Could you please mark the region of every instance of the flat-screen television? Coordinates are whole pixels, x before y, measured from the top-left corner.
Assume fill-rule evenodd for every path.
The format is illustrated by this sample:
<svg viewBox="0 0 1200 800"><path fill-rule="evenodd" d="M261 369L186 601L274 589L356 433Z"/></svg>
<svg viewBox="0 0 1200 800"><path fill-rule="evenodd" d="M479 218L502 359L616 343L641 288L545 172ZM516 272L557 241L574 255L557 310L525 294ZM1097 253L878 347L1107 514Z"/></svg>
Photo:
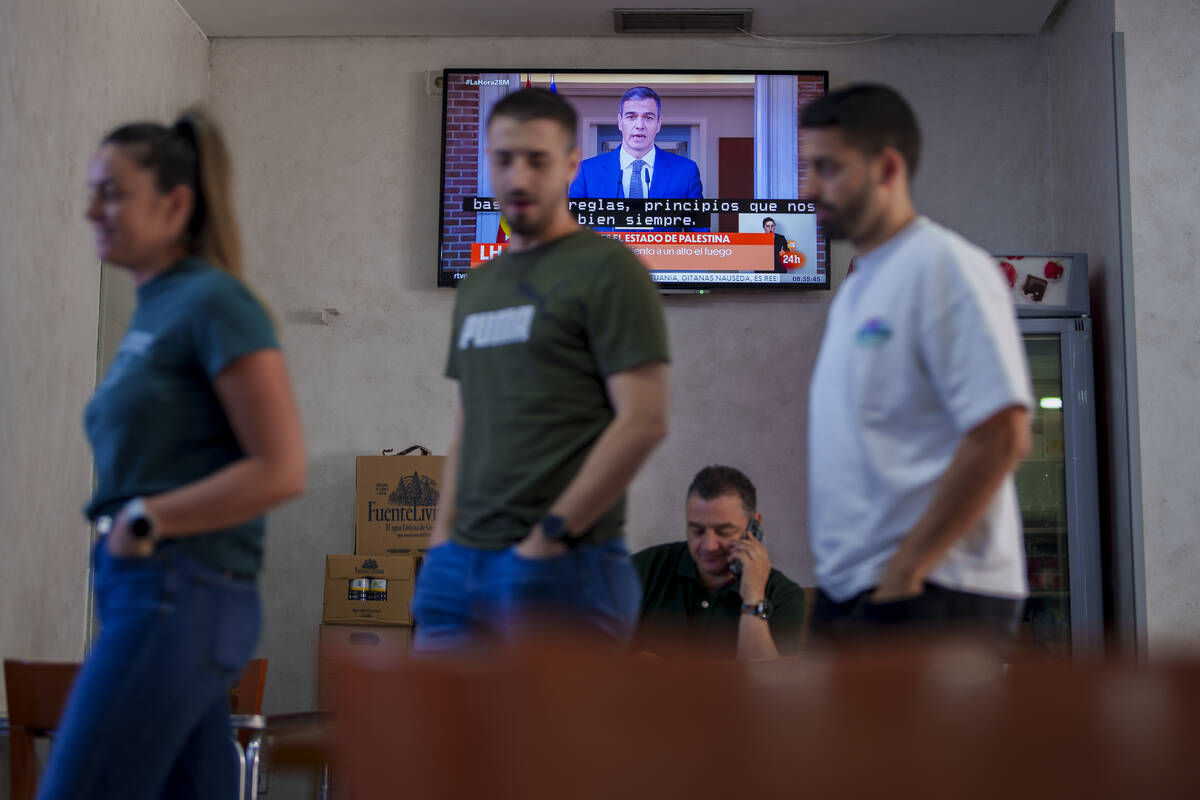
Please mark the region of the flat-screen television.
<svg viewBox="0 0 1200 800"><path fill-rule="evenodd" d="M453 285L506 248L507 225L492 194L487 157L486 121L493 104L506 94L529 85L552 89L571 103L579 116L578 143L583 159L568 192L568 206L582 224L625 243L641 259L663 292L701 292L730 289L786 291L830 288L828 253L812 204L802 198L805 164L801 152L799 112L807 102L828 92L827 71L650 71L446 69L443 74L443 125L438 286Z"/></svg>

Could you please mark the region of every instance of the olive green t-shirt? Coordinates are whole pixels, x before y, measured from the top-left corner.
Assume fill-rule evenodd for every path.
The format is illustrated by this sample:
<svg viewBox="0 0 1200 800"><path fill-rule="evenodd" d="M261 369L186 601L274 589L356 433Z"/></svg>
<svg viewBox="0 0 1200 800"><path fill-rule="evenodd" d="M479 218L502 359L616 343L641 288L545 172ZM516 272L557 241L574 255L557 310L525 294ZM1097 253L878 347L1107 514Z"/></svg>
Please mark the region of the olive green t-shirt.
<svg viewBox="0 0 1200 800"><path fill-rule="evenodd" d="M522 540L577 473L593 444L614 416L604 382L608 376L637 366L668 361L667 339L660 299L645 267L623 244L583 229L525 252L507 253L473 271L458 289L446 375L459 381L464 414L455 497L457 514L451 538L464 545L499 550ZM577 531L585 542L596 543L621 537L626 505L623 496L586 532Z"/></svg>

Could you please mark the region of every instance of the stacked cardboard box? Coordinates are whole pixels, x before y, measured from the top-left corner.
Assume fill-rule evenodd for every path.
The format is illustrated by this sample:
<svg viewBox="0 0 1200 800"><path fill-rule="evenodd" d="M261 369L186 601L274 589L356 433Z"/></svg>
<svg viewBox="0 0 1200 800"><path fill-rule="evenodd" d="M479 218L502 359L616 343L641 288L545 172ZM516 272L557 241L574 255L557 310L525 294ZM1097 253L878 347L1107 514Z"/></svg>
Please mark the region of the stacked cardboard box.
<svg viewBox="0 0 1200 800"><path fill-rule="evenodd" d="M436 517L439 494L438 488L444 457L427 455L413 456L359 456L356 461L356 515L354 555L326 555L323 618L319 637L318 706L325 708L331 697L336 662L347 657L368 659L371 663L384 663L406 650L411 638L413 621L410 606L421 556L425 552Z"/></svg>
<svg viewBox="0 0 1200 800"><path fill-rule="evenodd" d="M408 653L413 627L404 625L333 624L324 623L320 626L319 639L318 681L317 708L323 710L334 709L334 687L337 681L337 667L348 659L367 664L376 669L385 670L405 657ZM346 800L349 796L337 770L328 772L328 796L333 800Z"/></svg>
<svg viewBox="0 0 1200 800"><path fill-rule="evenodd" d="M359 456L356 460L356 504L355 553L374 555L417 555L425 552L436 517L440 493L439 488L444 456Z"/></svg>
<svg viewBox="0 0 1200 800"><path fill-rule="evenodd" d="M323 623L339 624L382 625L412 625L410 602L413 592L415 569L415 560L412 556L356 555L326 555Z"/></svg>
<svg viewBox="0 0 1200 800"><path fill-rule="evenodd" d="M336 680L337 664L350 658L382 668L395 663L407 653L411 640L412 627L408 626L375 626L327 624L320 625L318 673L318 690L317 705L319 709L332 708L332 687Z"/></svg>

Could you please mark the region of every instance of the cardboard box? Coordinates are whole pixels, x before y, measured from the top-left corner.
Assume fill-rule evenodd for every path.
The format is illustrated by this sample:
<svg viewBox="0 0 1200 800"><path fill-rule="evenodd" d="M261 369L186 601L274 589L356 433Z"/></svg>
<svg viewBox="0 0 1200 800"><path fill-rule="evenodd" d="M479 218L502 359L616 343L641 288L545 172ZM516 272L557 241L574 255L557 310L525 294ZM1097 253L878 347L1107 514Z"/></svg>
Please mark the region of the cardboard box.
<svg viewBox="0 0 1200 800"><path fill-rule="evenodd" d="M317 709L328 709L332 707L338 666L348 660L367 664L376 668L385 669L407 657L411 645L412 627L404 626L374 626L322 624L319 630Z"/></svg>
<svg viewBox="0 0 1200 800"><path fill-rule="evenodd" d="M414 591L415 559L409 556L361 555L327 555L326 562L323 613L323 622L330 623L368 625L412 625L410 602ZM386 600L350 597L354 579L386 580Z"/></svg>
<svg viewBox="0 0 1200 800"><path fill-rule="evenodd" d="M425 552L436 517L444 455L399 456L383 455L379 456L358 456L356 460L356 504L355 553L362 554L414 555Z"/></svg>
<svg viewBox="0 0 1200 800"><path fill-rule="evenodd" d="M351 661L384 670L391 668L409 656L414 628L410 626L383 625L377 626L328 624L320 624L319 629L317 685L317 710L334 710L339 666ZM354 799L339 770L333 768L327 773L329 782L326 788L331 800Z"/></svg>

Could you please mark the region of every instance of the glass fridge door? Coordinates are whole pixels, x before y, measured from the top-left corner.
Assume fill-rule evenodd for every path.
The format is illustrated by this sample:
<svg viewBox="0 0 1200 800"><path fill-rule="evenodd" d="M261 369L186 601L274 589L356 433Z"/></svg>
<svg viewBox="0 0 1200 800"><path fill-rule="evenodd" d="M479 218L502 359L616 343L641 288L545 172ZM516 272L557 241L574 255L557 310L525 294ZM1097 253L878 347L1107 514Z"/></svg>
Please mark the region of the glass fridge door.
<svg viewBox="0 0 1200 800"><path fill-rule="evenodd" d="M1102 628L1099 585L1099 542L1095 452L1095 423L1091 382L1090 323L1085 319L1021 321L1032 379L1034 403L1030 454L1017 469L1016 480L1024 527L1029 593L1020 635L1023 646L1038 657L1067 658L1093 652L1098 647Z"/></svg>

